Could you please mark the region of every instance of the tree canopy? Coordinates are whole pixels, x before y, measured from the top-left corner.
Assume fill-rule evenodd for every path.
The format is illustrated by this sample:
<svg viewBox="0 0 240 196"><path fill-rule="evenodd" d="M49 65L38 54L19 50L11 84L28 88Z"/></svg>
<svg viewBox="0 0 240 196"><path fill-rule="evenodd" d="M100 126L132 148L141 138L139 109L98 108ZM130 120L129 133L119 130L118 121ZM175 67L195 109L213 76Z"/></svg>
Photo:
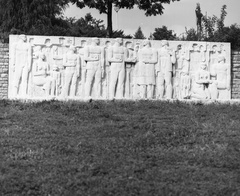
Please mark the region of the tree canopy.
<svg viewBox="0 0 240 196"><path fill-rule="evenodd" d="M103 20L101 20L93 18L91 14L89 13L88 13L84 16L86 17L81 17L81 18L77 20L74 18L69 18L67 19L70 24L69 23L70 30L70 34L71 36L90 37L106 37L107 33L106 27L105 26L103 22ZM112 37L133 38L129 35L125 35L123 30L116 30L118 31L113 31L113 33Z"/></svg>
<svg viewBox="0 0 240 196"><path fill-rule="evenodd" d="M143 33L141 27L138 27L138 28L134 35L134 39L145 39L146 38Z"/></svg>
<svg viewBox="0 0 240 196"><path fill-rule="evenodd" d="M57 26L58 30L62 30L61 34L65 34L63 33L67 30L66 23L62 18L63 10L65 9L69 2L68 0L0 0L0 25L2 33L6 32L11 33L22 33L22 32L30 34L41 34L45 35L46 32L53 35L56 31L55 27Z"/></svg>
<svg viewBox="0 0 240 196"><path fill-rule="evenodd" d="M18 34L23 33L31 35L44 35L71 36L94 37L105 37L109 36L114 37L132 38L132 35L125 35L123 30L112 31L112 8L114 7L131 9L137 7L145 11L146 16L161 14L163 13L163 4L179 0L145 0L92 0L0 0L0 39L7 41L9 34ZM240 25L234 24L228 27L223 24L227 15L227 8L224 4L221 9L221 13L219 17L214 15L212 16L202 15L201 20L201 41L222 42L231 42L232 49L240 49ZM63 12L69 3L76 4L79 8L88 7L98 9L100 13L108 14L108 26L106 27L103 21L95 18L90 14L78 19L72 18L64 18ZM186 29L185 37L177 38L173 31L168 29L165 25L161 27L157 27L154 32L150 34L150 39L159 40L166 39L171 40L199 41L198 33L194 28ZM145 37L140 27L133 36L135 39L144 39Z"/></svg>
<svg viewBox="0 0 240 196"><path fill-rule="evenodd" d="M239 50L240 48L240 26L236 24L233 24L228 27L225 26L224 22L227 15L227 10L226 12L227 6L223 5L221 9L221 13L219 18L215 15L211 16L204 15L202 18L202 26L201 39L202 41L219 42L230 42L231 44L231 48L234 50ZM186 36L182 38L182 40L191 41L197 41L198 39L198 34L194 28L190 28L188 31L186 28Z"/></svg>
<svg viewBox="0 0 240 196"><path fill-rule="evenodd" d="M92 37L105 37L106 35L106 29L103 23L103 20L100 20L93 18L91 14L89 13L84 16L76 21L72 21L71 24L71 35L73 36Z"/></svg>
<svg viewBox="0 0 240 196"><path fill-rule="evenodd" d="M87 6L90 8L94 8L98 10L102 14L107 14L108 16L108 23L107 27L108 33L108 37L112 37L112 30L113 32L112 25L112 8L115 7L122 9L124 8L129 9L135 8L133 7L136 6L140 9L145 11L145 15L148 16L154 15L159 15L163 14L163 8L164 10L163 4L164 4L176 1L181 1L179 0L144 0L146 1L140 0L97 0L99 1L91 0L70 0L74 5L75 3L77 7L82 8L86 7Z"/></svg>
<svg viewBox="0 0 240 196"><path fill-rule="evenodd" d="M151 35L153 35L153 39L156 40L175 40L176 38L176 34L173 34L175 33L171 30L168 30L166 26L162 26L161 28L155 28L155 32Z"/></svg>

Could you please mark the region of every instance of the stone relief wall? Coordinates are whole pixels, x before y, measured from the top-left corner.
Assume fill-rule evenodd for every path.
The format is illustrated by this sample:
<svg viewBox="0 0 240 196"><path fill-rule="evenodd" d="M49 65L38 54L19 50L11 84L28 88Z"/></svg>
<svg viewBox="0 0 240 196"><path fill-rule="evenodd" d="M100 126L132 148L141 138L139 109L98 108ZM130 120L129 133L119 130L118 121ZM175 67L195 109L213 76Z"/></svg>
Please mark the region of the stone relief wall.
<svg viewBox="0 0 240 196"><path fill-rule="evenodd" d="M80 99L87 99L91 98L98 99L208 99L231 99L231 52L229 43L191 42L176 41L134 40L117 38L117 39L70 37L55 37L39 36L11 35L10 40L9 87L8 98L56 98L63 99L67 98Z"/></svg>

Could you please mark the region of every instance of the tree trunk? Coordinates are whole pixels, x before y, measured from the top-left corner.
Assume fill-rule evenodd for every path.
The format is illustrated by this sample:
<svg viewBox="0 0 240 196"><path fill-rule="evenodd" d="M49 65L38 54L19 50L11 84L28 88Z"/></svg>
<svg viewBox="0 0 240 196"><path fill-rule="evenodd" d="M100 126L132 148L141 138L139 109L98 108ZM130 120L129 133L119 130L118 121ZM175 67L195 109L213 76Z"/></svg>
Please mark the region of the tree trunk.
<svg viewBox="0 0 240 196"><path fill-rule="evenodd" d="M111 38L112 36L112 30L113 32L112 27L112 0L108 0L108 6L107 21L107 37Z"/></svg>

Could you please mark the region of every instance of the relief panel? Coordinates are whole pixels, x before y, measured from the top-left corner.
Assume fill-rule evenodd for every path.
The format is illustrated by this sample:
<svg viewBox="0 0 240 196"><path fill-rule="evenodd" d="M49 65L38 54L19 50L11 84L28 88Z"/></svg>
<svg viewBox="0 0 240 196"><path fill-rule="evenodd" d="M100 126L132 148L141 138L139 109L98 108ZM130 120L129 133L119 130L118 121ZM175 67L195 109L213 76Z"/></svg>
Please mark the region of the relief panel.
<svg viewBox="0 0 240 196"><path fill-rule="evenodd" d="M9 98L18 99L47 99L51 98L64 99L134 99L230 99L231 92L230 91L231 72L230 57L230 43L197 42L154 40L148 40L95 38L73 37L18 35L10 35L10 56L9 79Z"/></svg>

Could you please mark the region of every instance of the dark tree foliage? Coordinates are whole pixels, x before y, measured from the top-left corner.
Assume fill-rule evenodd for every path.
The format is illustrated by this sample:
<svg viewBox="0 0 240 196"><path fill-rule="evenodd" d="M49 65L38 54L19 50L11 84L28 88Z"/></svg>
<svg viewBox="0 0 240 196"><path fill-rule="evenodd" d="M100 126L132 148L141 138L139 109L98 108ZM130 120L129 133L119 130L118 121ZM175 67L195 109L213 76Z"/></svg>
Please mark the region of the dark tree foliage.
<svg viewBox="0 0 240 196"><path fill-rule="evenodd" d="M197 32L194 28L190 28L190 29L185 28L185 32L186 36L182 37L181 40L186 41L197 41L198 40L198 36Z"/></svg>
<svg viewBox="0 0 240 196"><path fill-rule="evenodd" d="M221 13L219 19L218 17L214 15L211 17L204 16L203 19L203 38L201 38L205 41L218 42L229 42L231 43L231 47L233 50L238 49L240 49L240 37L239 32L240 34L240 29L238 25L234 24L229 27L225 27L224 22L227 15L226 8L228 7L225 5L223 5L221 9Z"/></svg>
<svg viewBox="0 0 240 196"><path fill-rule="evenodd" d="M0 0L0 25L2 34L7 33L24 33L28 34L57 35L59 34L64 35L68 34L68 23L62 19L62 14L64 10L68 4L68 0Z"/></svg>
<svg viewBox="0 0 240 196"><path fill-rule="evenodd" d="M89 13L83 17L77 20L76 20L73 18L69 18L67 19L70 27L71 27L70 32L71 30L71 36L86 37L106 37L107 35L107 30L104 24L103 25L103 20L101 20L93 18L91 14ZM129 35L125 35L123 30L119 30L117 31L113 31L113 33L112 37L115 38L113 37L131 38L131 36Z"/></svg>
<svg viewBox="0 0 240 196"><path fill-rule="evenodd" d="M113 31L112 36L112 38L118 38L118 37L131 39L133 37L130 35L125 35L124 31L122 30L115 30L117 31Z"/></svg>
<svg viewBox="0 0 240 196"><path fill-rule="evenodd" d="M143 33L141 27L138 27L138 28L134 35L133 34L134 38L135 39L145 39L146 38Z"/></svg>
<svg viewBox="0 0 240 196"><path fill-rule="evenodd" d="M217 31L214 35L214 40L212 41L221 42L230 42L231 44L231 48L234 50L240 50L240 26L236 24L234 24L229 27L225 27L221 30L223 31Z"/></svg>
<svg viewBox="0 0 240 196"><path fill-rule="evenodd" d="M79 19L75 22L71 22L71 34L72 36L89 37L106 37L106 29L104 25L102 20L100 20L93 18L91 14L89 13L83 17Z"/></svg>
<svg viewBox="0 0 240 196"><path fill-rule="evenodd" d="M234 50L239 50L240 48L240 26L236 24L231 25L230 27L226 27L224 24L225 19L227 15L226 11L227 7L226 5L222 5L220 17L214 16L216 15L210 16L206 16L206 15L202 17L202 29L201 36L202 34L201 40L203 41L218 42L230 42L231 44L231 48ZM195 29L192 28L188 30L186 28L186 36L180 39L182 40L191 41L197 41L198 39L198 35Z"/></svg>
<svg viewBox="0 0 240 196"><path fill-rule="evenodd" d="M227 14L226 9L227 8L226 5L223 5L221 9L221 13L220 18L214 15L212 17L208 16L203 16L203 20L202 21L203 25L203 29L202 36L203 34L203 39L209 41L216 39L214 38L216 33L223 33L224 25L224 21Z"/></svg>
<svg viewBox="0 0 240 196"><path fill-rule="evenodd" d="M231 42L231 44L232 48L236 50L240 50L240 26L235 24L231 25L227 31L228 33L228 37L227 41L230 42Z"/></svg>
<svg viewBox="0 0 240 196"><path fill-rule="evenodd" d="M68 6L69 0L0 0L0 38L6 42L8 41L8 34L20 34L22 33L32 35L40 35L73 36L96 37L107 37L107 31L103 21L93 18L91 14L88 14L84 17L77 20L74 18L63 18L63 13L64 9ZM131 38L131 36L124 34L124 30L113 31L113 37Z"/></svg>
<svg viewBox="0 0 240 196"><path fill-rule="evenodd" d="M162 26L161 28L155 28L155 32L151 35L153 35L153 39L156 40L175 40L176 38L176 34L174 34L172 30L168 30L166 26Z"/></svg>
<svg viewBox="0 0 240 196"><path fill-rule="evenodd" d="M112 37L112 9L113 7L117 7L121 9L125 8L127 9L131 9L135 6L136 6L140 9L145 11L145 15L148 16L154 15L159 15L163 14L163 4L169 3L171 2L178 1L180 0L96 0L70 0L70 2L71 2L81 9L87 6L90 8L94 8L98 10L102 14L107 14L108 18L107 33L108 37Z"/></svg>

